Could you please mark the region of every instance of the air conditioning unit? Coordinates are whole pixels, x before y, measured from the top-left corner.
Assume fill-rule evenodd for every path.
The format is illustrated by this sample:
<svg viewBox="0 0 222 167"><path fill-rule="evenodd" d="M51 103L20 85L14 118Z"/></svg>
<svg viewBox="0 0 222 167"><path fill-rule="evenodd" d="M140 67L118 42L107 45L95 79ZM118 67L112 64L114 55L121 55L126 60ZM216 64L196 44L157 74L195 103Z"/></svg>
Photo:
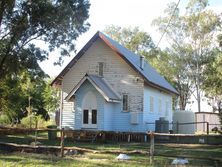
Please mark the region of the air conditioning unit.
<svg viewBox="0 0 222 167"><path fill-rule="evenodd" d="M131 112L131 116L130 123L133 124L138 124L139 123L138 118L138 112Z"/></svg>

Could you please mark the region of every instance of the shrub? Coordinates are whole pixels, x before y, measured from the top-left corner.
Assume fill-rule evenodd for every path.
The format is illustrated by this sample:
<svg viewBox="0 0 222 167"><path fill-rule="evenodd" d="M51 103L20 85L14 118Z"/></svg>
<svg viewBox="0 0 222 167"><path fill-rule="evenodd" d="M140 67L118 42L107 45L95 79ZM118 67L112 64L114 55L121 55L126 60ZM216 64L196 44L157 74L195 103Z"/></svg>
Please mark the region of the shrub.
<svg viewBox="0 0 222 167"><path fill-rule="evenodd" d="M37 122L37 128L41 128L46 127L47 121L46 121L41 117L43 116L36 116L32 114L28 116L23 118L21 121L21 126L27 128L31 128L29 127L34 128L35 128L36 124L36 120Z"/></svg>
<svg viewBox="0 0 222 167"><path fill-rule="evenodd" d="M8 116L3 114L4 115L0 115L0 125L8 125L12 122L11 121Z"/></svg>

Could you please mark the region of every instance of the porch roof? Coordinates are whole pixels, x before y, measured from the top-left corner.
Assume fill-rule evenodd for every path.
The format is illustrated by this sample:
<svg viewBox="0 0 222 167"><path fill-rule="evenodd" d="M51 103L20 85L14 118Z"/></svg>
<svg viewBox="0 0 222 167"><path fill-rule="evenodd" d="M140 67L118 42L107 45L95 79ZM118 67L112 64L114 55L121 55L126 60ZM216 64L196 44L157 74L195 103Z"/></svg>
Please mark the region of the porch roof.
<svg viewBox="0 0 222 167"><path fill-rule="evenodd" d="M72 90L66 97L65 100L70 101L70 100L74 95L76 92L85 81L88 80L96 89L105 99L106 101L111 102L120 102L120 96L115 92L104 78L100 76L94 75L92 75L86 74L80 81Z"/></svg>

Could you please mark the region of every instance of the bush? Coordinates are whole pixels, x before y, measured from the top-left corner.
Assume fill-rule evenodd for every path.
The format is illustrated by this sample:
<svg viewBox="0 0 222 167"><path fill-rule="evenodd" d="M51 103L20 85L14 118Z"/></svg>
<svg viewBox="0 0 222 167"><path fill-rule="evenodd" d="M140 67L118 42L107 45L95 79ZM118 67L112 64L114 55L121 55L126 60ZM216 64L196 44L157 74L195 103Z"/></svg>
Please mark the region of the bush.
<svg viewBox="0 0 222 167"><path fill-rule="evenodd" d="M0 115L0 125L9 125L11 122L8 116L6 115Z"/></svg>
<svg viewBox="0 0 222 167"><path fill-rule="evenodd" d="M43 116L36 116L32 114L28 116L23 118L21 121L21 126L26 128L30 128L31 125L31 128L35 128L36 124L36 120L37 122L37 128L41 128L45 127L49 124L48 122L50 121L46 121L41 117Z"/></svg>

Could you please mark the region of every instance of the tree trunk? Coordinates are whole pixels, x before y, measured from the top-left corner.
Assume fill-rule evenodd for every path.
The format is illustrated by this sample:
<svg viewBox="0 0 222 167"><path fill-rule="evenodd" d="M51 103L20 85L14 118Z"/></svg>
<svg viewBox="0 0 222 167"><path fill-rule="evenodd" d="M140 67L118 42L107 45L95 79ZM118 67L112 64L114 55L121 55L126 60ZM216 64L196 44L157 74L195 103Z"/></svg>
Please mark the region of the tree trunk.
<svg viewBox="0 0 222 167"><path fill-rule="evenodd" d="M0 8L0 28L1 26L2 21L3 17L3 13L4 15L6 1L2 0L4 1L1 1Z"/></svg>
<svg viewBox="0 0 222 167"><path fill-rule="evenodd" d="M198 108L198 112L201 112L201 103L200 105L201 101L200 96L200 91L198 89L197 94L197 98Z"/></svg>
<svg viewBox="0 0 222 167"><path fill-rule="evenodd" d="M180 98L180 110L185 110L186 106L186 101L184 95L181 95Z"/></svg>

